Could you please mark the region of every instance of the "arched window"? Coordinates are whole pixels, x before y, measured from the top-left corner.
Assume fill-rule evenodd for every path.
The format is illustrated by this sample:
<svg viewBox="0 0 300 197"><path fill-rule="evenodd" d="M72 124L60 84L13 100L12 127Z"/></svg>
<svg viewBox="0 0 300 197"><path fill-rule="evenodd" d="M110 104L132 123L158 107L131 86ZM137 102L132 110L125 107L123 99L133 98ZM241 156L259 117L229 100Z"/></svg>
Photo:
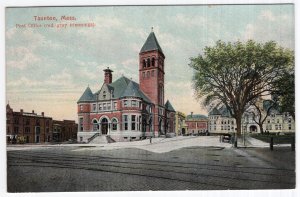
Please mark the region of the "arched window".
<svg viewBox="0 0 300 197"><path fill-rule="evenodd" d="M148 58L147 61L147 67L150 67L150 58Z"/></svg>
<svg viewBox="0 0 300 197"><path fill-rule="evenodd" d="M117 130L117 125L118 123L116 118L113 118L111 123L112 125L112 130L115 131Z"/></svg>
<svg viewBox="0 0 300 197"><path fill-rule="evenodd" d="M93 131L98 131L99 129L99 125L97 120L93 120Z"/></svg>
<svg viewBox="0 0 300 197"><path fill-rule="evenodd" d="M144 58L143 63L143 68L147 67L146 66L146 60Z"/></svg>
<svg viewBox="0 0 300 197"><path fill-rule="evenodd" d="M148 70L147 72L147 78L151 77L150 76L150 72Z"/></svg>
<svg viewBox="0 0 300 197"><path fill-rule="evenodd" d="M153 67L155 66L155 58L153 57L151 62Z"/></svg>

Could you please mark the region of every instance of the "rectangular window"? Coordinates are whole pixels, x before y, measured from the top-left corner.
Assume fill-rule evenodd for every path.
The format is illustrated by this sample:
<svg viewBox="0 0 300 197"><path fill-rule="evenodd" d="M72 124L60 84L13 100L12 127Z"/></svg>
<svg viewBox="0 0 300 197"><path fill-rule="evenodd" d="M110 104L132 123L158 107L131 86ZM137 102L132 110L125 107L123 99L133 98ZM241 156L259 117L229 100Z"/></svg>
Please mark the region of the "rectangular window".
<svg viewBox="0 0 300 197"><path fill-rule="evenodd" d="M28 117L26 120L26 125L29 125L30 123L30 119Z"/></svg>
<svg viewBox="0 0 300 197"><path fill-rule="evenodd" d="M128 130L128 115L123 115L123 124L124 130Z"/></svg>
<svg viewBox="0 0 300 197"><path fill-rule="evenodd" d="M36 133L37 135L40 134L40 127L36 127Z"/></svg>
<svg viewBox="0 0 300 197"><path fill-rule="evenodd" d="M141 120L142 122L141 117L140 115L138 118L139 125L138 128L139 132L141 129Z"/></svg>
<svg viewBox="0 0 300 197"><path fill-rule="evenodd" d="M288 127L289 129L289 130L293 129L291 128L291 124L290 123Z"/></svg>
<svg viewBox="0 0 300 197"><path fill-rule="evenodd" d="M277 119L277 123L279 123L279 119Z"/></svg>
<svg viewBox="0 0 300 197"><path fill-rule="evenodd" d="M113 105L113 110L117 110L117 102L114 102Z"/></svg>
<svg viewBox="0 0 300 197"><path fill-rule="evenodd" d="M276 123L275 128L275 130L278 130L278 125Z"/></svg>
<svg viewBox="0 0 300 197"><path fill-rule="evenodd" d="M102 104L99 103L99 111L102 111Z"/></svg>
<svg viewBox="0 0 300 197"><path fill-rule="evenodd" d="M83 118L81 118L80 117L79 122L80 131L83 131Z"/></svg>
<svg viewBox="0 0 300 197"><path fill-rule="evenodd" d="M80 105L80 111L83 111L83 105Z"/></svg>
<svg viewBox="0 0 300 197"><path fill-rule="evenodd" d="M19 124L19 118L15 117L17 118L14 118L14 124Z"/></svg>
<svg viewBox="0 0 300 197"><path fill-rule="evenodd" d="M19 132L19 128L18 127L14 127L14 134L18 134Z"/></svg>
<svg viewBox="0 0 300 197"><path fill-rule="evenodd" d="M107 110L111 110L111 103L107 103Z"/></svg>
<svg viewBox="0 0 300 197"><path fill-rule="evenodd" d="M136 130L136 115L132 115L131 118L131 130Z"/></svg>
<svg viewBox="0 0 300 197"><path fill-rule="evenodd" d="M96 104L93 104L93 110L95 113L96 109Z"/></svg>
<svg viewBox="0 0 300 197"><path fill-rule="evenodd" d="M128 107L128 100L124 100L123 102L123 106L126 107Z"/></svg>
<svg viewBox="0 0 300 197"><path fill-rule="evenodd" d="M105 112L106 108L106 103L103 103L103 109Z"/></svg>
<svg viewBox="0 0 300 197"><path fill-rule="evenodd" d="M137 105L137 101L136 100L132 100L131 102L131 106L134 107L138 106Z"/></svg>

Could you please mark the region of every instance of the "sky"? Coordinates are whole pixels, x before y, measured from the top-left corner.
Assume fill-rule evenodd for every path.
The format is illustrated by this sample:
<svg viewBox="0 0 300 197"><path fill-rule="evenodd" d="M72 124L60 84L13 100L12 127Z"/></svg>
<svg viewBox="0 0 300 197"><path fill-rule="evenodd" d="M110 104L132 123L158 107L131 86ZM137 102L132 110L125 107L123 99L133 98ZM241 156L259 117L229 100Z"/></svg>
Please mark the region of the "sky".
<svg viewBox="0 0 300 197"><path fill-rule="evenodd" d="M295 46L294 23L294 8L292 4L280 4L276 5L226 5L174 6L115 6L93 7L58 7L6 8L5 45L6 59L6 101L16 111L22 110L30 112L34 110L38 113L44 112L55 119L68 119L77 120L77 102L88 85L94 93L102 87L104 77L103 69L110 67L113 71L113 80L117 79L123 75L138 82L138 68L139 52L151 31L151 26L165 55L165 101L169 99L175 109L189 115L190 113L207 115L207 108L201 105L201 100L196 100L192 84L193 70L189 67L190 59L203 53L203 49L207 46L212 46L219 40L227 42L245 41L252 39L258 42L276 41L279 45L294 50ZM44 27L44 24L53 24L68 23L94 23L95 27L78 27L56 28ZM58 21L35 21L33 16L55 16ZM60 21L61 16L74 16L77 21ZM29 28L27 24L39 24L43 27ZM22 27L25 23L26 27Z"/></svg>

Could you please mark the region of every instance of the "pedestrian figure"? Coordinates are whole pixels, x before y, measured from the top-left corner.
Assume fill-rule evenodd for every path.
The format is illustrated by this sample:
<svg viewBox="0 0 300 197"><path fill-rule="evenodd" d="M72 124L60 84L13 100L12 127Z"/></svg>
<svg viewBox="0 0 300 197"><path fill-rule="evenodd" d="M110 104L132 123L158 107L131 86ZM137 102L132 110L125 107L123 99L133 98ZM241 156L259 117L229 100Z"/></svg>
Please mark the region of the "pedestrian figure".
<svg viewBox="0 0 300 197"><path fill-rule="evenodd" d="M150 145L152 142L152 137L150 137Z"/></svg>

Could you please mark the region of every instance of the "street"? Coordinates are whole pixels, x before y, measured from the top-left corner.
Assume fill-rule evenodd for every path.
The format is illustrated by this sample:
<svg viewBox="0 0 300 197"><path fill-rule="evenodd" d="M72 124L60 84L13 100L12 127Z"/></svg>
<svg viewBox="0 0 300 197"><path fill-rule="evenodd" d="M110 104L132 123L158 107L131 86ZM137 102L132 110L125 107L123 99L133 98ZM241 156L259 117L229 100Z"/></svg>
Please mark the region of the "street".
<svg viewBox="0 0 300 197"><path fill-rule="evenodd" d="M191 146L160 153L145 150L138 148L131 148L103 149L99 146L74 146L62 147L55 146L51 147L42 147L31 149L19 149L7 151L7 176L8 192L53 192L76 191L132 191L165 190L224 190L231 189L235 190L246 189L286 189L295 188L295 153L287 147L278 147L271 151L267 148L237 148L213 146L209 147ZM151 150L151 145L146 147Z"/></svg>

